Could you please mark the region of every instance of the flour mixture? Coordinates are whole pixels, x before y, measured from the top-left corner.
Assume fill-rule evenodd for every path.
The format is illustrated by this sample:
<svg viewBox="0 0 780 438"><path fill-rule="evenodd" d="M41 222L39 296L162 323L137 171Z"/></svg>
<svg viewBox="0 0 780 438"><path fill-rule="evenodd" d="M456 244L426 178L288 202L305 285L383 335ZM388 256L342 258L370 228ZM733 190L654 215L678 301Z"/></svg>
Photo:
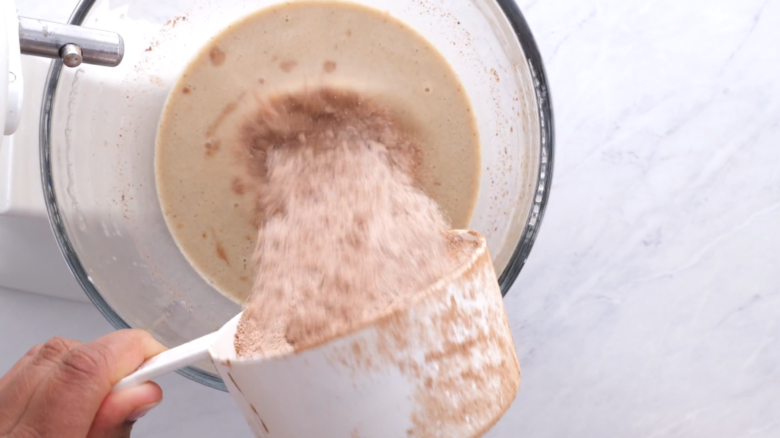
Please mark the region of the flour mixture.
<svg viewBox="0 0 780 438"><path fill-rule="evenodd" d="M259 104L254 117L247 121L242 139L248 171L247 195L257 198L257 215L260 228L256 253L253 258L256 268L254 292L245 309L236 338L236 351L241 356L262 356L282 354L312 345L358 326L389 307L418 293L456 268L457 257L449 257L448 225L435 202L414 185L413 178L417 165L418 146L403 135L387 111L357 94L333 89L324 89L311 92L281 96Z"/></svg>

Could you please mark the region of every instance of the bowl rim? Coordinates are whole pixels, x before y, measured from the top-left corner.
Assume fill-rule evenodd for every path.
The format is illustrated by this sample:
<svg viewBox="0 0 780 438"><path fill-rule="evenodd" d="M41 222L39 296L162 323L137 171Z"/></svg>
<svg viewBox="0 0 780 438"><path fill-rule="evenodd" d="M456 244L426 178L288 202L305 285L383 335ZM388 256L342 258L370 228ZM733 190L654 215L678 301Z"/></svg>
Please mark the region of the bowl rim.
<svg viewBox="0 0 780 438"><path fill-rule="evenodd" d="M515 0L495 0L508 20L523 51L532 77L540 129L540 151L539 174L534 192L533 203L522 234L507 265L498 278L502 295L506 296L526 262L537 237L548 202L552 180L554 159L554 124L551 98L548 82L541 55L531 31ZM70 270L90 300L115 329L131 328L124 320L105 300L91 281L68 236L58 205L51 172L51 123L55 96L63 66L62 60L56 58L51 63L45 83L40 116L39 132L40 166L44 199L51 227L58 245ZM225 384L218 375L191 367L176 371L185 377L212 388L227 391ZM67 23L80 26L96 0L79 0Z"/></svg>

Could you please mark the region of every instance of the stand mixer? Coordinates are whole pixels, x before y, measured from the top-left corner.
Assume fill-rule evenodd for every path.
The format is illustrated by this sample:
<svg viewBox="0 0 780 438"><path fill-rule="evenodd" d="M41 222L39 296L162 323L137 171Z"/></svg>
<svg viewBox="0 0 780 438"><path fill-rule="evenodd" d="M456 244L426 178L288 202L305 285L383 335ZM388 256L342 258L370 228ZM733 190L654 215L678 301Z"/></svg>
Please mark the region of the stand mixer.
<svg viewBox="0 0 780 438"><path fill-rule="evenodd" d="M43 200L37 187L37 171L16 172L0 184L0 215L24 217L16 226L46 215L69 268L86 295L114 327L147 329L168 348L176 347L219 329L240 312L240 306L217 292L197 274L178 249L164 222L154 182L154 154L157 125L166 97L186 65L207 41L239 18L283 0L173 0L114 2L107 0L81 0L67 25L18 17L12 1L5 0L0 32L0 85L0 120L5 132L0 160L25 155L27 166L40 159ZM552 112L544 69L531 33L513 0L471 0L444 5L434 0L344 0L387 12L404 22L430 41L453 67L473 105L480 136L482 174L475 213L468 227L484 235L483 246L493 257L483 261L498 278L493 277L492 304L501 307L501 295L509 292L533 245L547 202L552 177L553 151ZM230 361L215 363L201 354L199 361L180 371L183 376L218 389L239 392L230 374ZM54 59L45 78L42 63L22 74L23 54ZM262 421L251 423L258 406L238 403L260 437L268 432ZM42 102L38 120L34 104L40 94ZM506 323L496 314L488 323ZM214 357L229 357L228 352L212 352ZM292 410L301 405L292 398Z"/></svg>
<svg viewBox="0 0 780 438"><path fill-rule="evenodd" d="M281 0L218 1L214 0L175 0L115 2L104 0L80 0L68 26L16 19L16 13L5 14L0 49L0 82L6 79L10 87L0 87L0 97L18 111L22 106L21 77L4 72L17 72L23 44L27 53L53 58L47 77L41 61L28 58L22 64L36 61L36 68L25 70L27 114L15 136L5 138L0 154L0 168L9 149L17 160L24 155L26 171L15 169L6 197L0 197L0 215L26 218L13 223L21 231L29 217L48 221L68 267L87 296L115 328L145 328L169 348L180 345L219 329L240 311L240 306L217 292L197 274L178 249L163 221L154 181L154 143L158 120L168 92L191 58L213 36L242 16L275 4ZM444 5L435 0L348 0L392 14L429 40L455 69L471 99L480 133L482 175L475 214L469 226L485 236L503 294L507 294L533 246L549 195L553 161L552 111L543 66L531 33L513 0L472 0ZM225 390L226 385L208 359L179 372L207 386ZM46 231L42 227L33 231L11 232L20 243ZM2 110L3 124L13 125L17 113ZM43 193L42 200L35 167L39 159ZM15 52L15 41L22 36L24 42ZM81 65L70 69L65 63L77 63L80 55ZM39 116L36 105L39 96L43 97Z"/></svg>
<svg viewBox="0 0 780 438"><path fill-rule="evenodd" d="M24 80L22 71L21 54L49 58L62 59L64 65L71 68L77 67L84 63L112 67L118 66L124 55L124 42L121 36L116 33L18 16L13 0L4 0L3 27L0 31L0 84L7 83L7 87L0 86L0 108L6 108L0 119L4 128L4 135L8 136L14 134L19 126L24 98Z"/></svg>

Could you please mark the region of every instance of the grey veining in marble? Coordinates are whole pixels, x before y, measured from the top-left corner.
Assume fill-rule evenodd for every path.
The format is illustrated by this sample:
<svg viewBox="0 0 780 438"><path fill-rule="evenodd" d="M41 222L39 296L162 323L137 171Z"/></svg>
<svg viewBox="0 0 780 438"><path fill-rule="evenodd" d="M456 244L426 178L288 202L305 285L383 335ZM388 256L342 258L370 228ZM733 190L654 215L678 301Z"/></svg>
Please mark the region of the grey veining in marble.
<svg viewBox="0 0 780 438"><path fill-rule="evenodd" d="M542 51L550 78L557 125L557 156L551 203L537 244L507 303L524 374L517 402L490 436L575 437L780 437L780 128L780 1L585 1L548 0L520 2Z"/></svg>

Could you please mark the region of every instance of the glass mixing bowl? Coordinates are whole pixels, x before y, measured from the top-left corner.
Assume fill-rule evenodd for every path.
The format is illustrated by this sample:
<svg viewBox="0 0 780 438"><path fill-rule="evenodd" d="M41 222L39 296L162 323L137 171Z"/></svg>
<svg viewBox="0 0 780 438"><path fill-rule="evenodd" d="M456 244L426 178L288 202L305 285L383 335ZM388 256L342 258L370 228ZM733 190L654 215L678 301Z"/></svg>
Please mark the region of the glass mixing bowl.
<svg viewBox="0 0 780 438"><path fill-rule="evenodd" d="M124 37L126 54L120 67L110 68L83 65L75 69L63 69L61 60L53 61L47 80L41 118L41 167L46 202L54 233L70 268L90 299L116 328L145 328L169 348L216 330L241 310L238 305L209 286L182 255L168 230L159 205L154 176L154 150L158 121L169 91L187 65L209 39L241 17L283 0L83 0L77 7L69 23L119 32ZM544 212L550 188L553 160L553 124L548 87L539 52L524 18L513 0L464 0L444 3L437 0L345 0L386 11L422 34L443 54L457 73L473 105L480 134L482 171L477 206L469 227L482 233L487 239L504 295L509 290L530 252ZM225 388L209 362L182 370L181 374L211 387Z"/></svg>

